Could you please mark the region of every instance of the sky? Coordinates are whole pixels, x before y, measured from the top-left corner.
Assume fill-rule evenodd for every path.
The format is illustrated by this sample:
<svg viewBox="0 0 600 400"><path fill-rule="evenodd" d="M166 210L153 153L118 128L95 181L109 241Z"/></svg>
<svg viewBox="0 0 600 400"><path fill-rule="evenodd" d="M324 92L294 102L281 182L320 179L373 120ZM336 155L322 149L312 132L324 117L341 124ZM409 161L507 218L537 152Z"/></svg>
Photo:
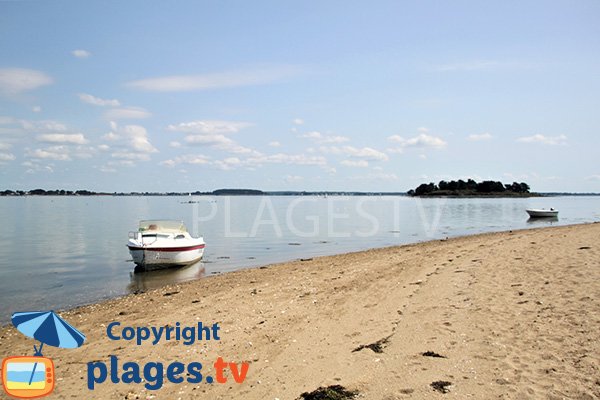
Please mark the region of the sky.
<svg viewBox="0 0 600 400"><path fill-rule="evenodd" d="M247 188L271 190L406 191L424 182L467 178L527 182L534 191L600 192L600 1L588 1L249 1L72 1L0 0L0 189L84 189L100 191L208 191L221 188Z"/></svg>

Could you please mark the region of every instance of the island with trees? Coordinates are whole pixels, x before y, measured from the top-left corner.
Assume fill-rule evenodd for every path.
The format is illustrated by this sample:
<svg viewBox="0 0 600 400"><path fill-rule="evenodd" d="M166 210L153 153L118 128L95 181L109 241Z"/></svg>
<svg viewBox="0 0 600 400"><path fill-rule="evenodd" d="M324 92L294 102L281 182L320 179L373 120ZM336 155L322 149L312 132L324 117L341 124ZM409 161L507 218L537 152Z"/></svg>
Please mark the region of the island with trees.
<svg viewBox="0 0 600 400"><path fill-rule="evenodd" d="M441 180L438 184L430 183L423 183L416 188L412 189L407 192L408 196L431 197L525 197L540 196L540 194L530 192L530 186L524 182L508 184L504 184L499 181L486 180L479 182L469 179L465 181L461 179L457 181L454 180L450 181Z"/></svg>

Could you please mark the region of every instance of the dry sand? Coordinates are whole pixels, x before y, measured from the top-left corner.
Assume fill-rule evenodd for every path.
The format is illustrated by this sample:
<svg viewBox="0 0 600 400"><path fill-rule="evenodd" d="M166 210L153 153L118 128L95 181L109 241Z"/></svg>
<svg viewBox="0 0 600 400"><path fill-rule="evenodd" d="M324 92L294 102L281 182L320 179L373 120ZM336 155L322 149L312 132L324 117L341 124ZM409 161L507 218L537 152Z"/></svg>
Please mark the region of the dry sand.
<svg viewBox="0 0 600 400"><path fill-rule="evenodd" d="M223 275L75 309L60 314L88 336L83 348L68 350L46 347L45 355L54 359L58 381L52 398L156 399L294 399L321 386L340 385L360 393L358 398L375 399L433 398L520 399L591 399L600 397L600 223L489 234L286 263ZM100 383L92 393L87 388L87 362L98 360L108 362L110 355L118 356L120 362L135 361L142 365L151 361L188 363L198 361L205 364L204 373L212 373L212 362L221 355L226 361L251 362L245 383L237 384L230 378L226 384L165 383L161 390L149 391L142 384ZM190 347L175 341L137 346L133 342L111 341L106 337L106 325L114 320L130 326L195 325L198 321L221 324L221 340L198 342ZM0 329L2 356L32 354L32 341L11 328ZM432 381L450 381L446 394L433 389ZM422 356L429 350L445 358Z"/></svg>

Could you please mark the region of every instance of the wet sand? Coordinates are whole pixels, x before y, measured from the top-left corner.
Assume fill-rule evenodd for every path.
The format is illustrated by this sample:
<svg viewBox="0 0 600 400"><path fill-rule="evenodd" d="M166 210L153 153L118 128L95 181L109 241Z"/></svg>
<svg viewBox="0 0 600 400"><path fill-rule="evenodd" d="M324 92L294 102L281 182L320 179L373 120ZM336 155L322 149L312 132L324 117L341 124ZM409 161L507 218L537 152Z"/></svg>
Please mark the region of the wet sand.
<svg viewBox="0 0 600 400"><path fill-rule="evenodd" d="M341 385L367 399L442 398L563 399L600 399L600 223L488 234L304 260L230 273L126 297L59 313L88 336L83 347L73 350L45 347L44 355L55 360L57 384L52 398L156 399L295 399L322 386ZM87 389L87 362L102 361L108 365L111 354L118 357L120 371L124 362L136 361L142 368L149 362L203 363L203 374L215 376L212 364L219 356L226 361L250 363L246 379L239 385L228 371L226 384L188 383L186 373L182 384L166 382L158 392L146 389L143 382L130 384L106 382L96 385L94 392ZM105 327L115 320L132 327L190 326L219 324L220 340L200 341L187 347L180 341L162 341L157 344L109 340ZM10 327L0 329L1 356L31 355L34 342Z"/></svg>

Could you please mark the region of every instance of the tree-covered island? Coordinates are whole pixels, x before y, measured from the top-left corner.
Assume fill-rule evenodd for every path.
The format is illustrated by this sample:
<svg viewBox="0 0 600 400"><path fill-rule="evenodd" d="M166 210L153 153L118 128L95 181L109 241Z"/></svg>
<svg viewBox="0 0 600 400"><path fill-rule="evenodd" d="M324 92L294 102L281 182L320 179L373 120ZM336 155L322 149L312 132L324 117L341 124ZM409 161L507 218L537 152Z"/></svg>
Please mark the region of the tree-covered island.
<svg viewBox="0 0 600 400"><path fill-rule="evenodd" d="M539 194L530 192L530 188L528 184L523 182L519 183L505 184L499 181L486 180L481 182L477 182L472 179L465 181L461 179L457 181L454 180L450 181L441 180L438 184L430 183L423 183L416 188L408 191L407 194L411 196L437 196L460 197L524 197L539 196Z"/></svg>

